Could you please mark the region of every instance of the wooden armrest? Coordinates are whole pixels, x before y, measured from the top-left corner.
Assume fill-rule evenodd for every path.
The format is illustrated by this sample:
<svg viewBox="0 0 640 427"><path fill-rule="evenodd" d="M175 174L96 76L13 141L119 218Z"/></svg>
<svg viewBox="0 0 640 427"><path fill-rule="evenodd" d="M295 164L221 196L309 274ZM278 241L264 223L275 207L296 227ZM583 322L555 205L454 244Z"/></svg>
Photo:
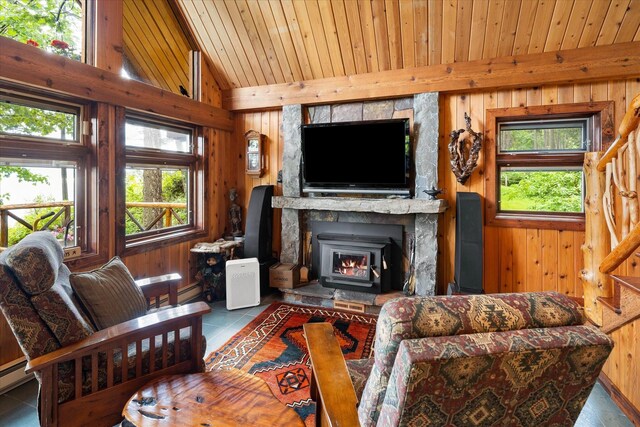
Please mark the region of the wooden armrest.
<svg viewBox="0 0 640 427"><path fill-rule="evenodd" d="M163 295L169 295L169 304L175 307L178 303L177 287L182 278L180 274L176 273L162 275L136 280L135 282L141 289L146 299L157 298Z"/></svg>
<svg viewBox="0 0 640 427"><path fill-rule="evenodd" d="M332 325L328 323L307 323L303 326L318 395L318 403L316 416L322 426L339 426L343 427L360 426L357 411L358 400L350 378L341 348L334 334Z"/></svg>
<svg viewBox="0 0 640 427"><path fill-rule="evenodd" d="M210 306L202 301L172 308L143 316L96 332L87 338L34 359L27 363L25 371L29 373L41 370L53 364L75 359L78 353L88 353L123 339L130 335L138 334L146 330L163 326L167 331L171 330L170 326L179 322L197 318L211 311Z"/></svg>

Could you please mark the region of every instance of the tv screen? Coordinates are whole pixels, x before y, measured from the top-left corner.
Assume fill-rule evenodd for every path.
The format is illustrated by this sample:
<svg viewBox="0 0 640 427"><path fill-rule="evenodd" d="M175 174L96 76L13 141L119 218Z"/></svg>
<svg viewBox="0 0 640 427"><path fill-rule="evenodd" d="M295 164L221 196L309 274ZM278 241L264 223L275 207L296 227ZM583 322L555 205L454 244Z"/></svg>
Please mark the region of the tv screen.
<svg viewBox="0 0 640 427"><path fill-rule="evenodd" d="M409 185L409 160L410 144L408 119L393 119L389 120L312 124L302 125L302 151L304 187L306 192L320 191L353 192L374 192L407 193Z"/></svg>

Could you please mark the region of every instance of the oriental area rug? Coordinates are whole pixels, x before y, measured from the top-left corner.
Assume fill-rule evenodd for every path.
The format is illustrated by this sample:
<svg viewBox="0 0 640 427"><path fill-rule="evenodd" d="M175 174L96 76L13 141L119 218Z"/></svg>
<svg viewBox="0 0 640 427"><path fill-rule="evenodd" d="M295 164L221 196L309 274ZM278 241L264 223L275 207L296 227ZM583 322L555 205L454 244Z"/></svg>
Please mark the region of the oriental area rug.
<svg viewBox="0 0 640 427"><path fill-rule="evenodd" d="M310 397L310 384L311 374L310 363L305 339L303 335L303 324L313 322L328 322L332 324L346 359L357 359L369 357L374 339L377 316L347 312L319 307L314 307L281 303L273 303L250 323L220 348L205 358L207 370L236 368L262 378L279 400L296 411L308 427L315 426L315 403Z"/></svg>

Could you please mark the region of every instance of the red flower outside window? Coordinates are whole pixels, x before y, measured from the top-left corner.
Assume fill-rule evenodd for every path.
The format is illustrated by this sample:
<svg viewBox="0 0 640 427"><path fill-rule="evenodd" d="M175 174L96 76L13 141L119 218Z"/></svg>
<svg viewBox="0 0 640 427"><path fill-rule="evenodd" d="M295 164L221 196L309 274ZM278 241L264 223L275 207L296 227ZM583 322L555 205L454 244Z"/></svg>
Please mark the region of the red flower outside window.
<svg viewBox="0 0 640 427"><path fill-rule="evenodd" d="M27 45L29 45L33 46L38 47L39 45L36 41L32 39L28 39L26 42Z"/></svg>
<svg viewBox="0 0 640 427"><path fill-rule="evenodd" d="M60 49L65 50L69 48L69 44L65 42L60 40L55 39L51 41L51 45L52 47Z"/></svg>

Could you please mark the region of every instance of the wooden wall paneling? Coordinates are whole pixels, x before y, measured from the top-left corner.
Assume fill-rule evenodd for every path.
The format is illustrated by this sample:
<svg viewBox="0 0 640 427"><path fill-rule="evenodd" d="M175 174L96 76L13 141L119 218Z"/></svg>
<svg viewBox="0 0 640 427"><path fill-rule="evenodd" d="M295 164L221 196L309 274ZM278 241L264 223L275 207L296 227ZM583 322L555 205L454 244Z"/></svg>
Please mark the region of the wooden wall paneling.
<svg viewBox="0 0 640 427"><path fill-rule="evenodd" d="M575 257L573 232L567 231L559 231L558 238L558 291L567 295L574 295L577 278L577 270L579 270L575 262Z"/></svg>
<svg viewBox="0 0 640 427"><path fill-rule="evenodd" d="M201 63L201 87L200 102L220 108L222 104L222 96L220 88L217 82L216 75L214 68L210 63L210 62L203 57Z"/></svg>
<svg viewBox="0 0 640 427"><path fill-rule="evenodd" d="M399 4L398 0L385 0L384 4L386 12L386 23L388 39L388 45L390 60L390 69L398 69L403 68L403 51L402 30ZM413 34L411 34L411 39L413 38Z"/></svg>
<svg viewBox="0 0 640 427"><path fill-rule="evenodd" d="M373 20L371 2L363 0L358 0L357 4L358 6L358 12L360 16L360 20L363 39L363 44L366 57L367 67L368 72L375 72L380 70L376 48L375 33Z"/></svg>
<svg viewBox="0 0 640 427"><path fill-rule="evenodd" d="M352 0L344 0L343 4L345 9L346 19L348 26L341 30L339 25L338 30L341 35L340 38L342 41L346 34L345 28L349 31L349 40L350 38L357 73L359 74L369 72L369 68L362 27L359 12L359 6L357 2Z"/></svg>
<svg viewBox="0 0 640 427"><path fill-rule="evenodd" d="M539 292L543 290L542 242L541 230L537 229L526 229L526 271L524 287L527 291Z"/></svg>
<svg viewBox="0 0 640 427"><path fill-rule="evenodd" d="M322 25L327 46L332 64L334 75L346 75L355 74L355 66L351 50L346 48L349 42L345 42L341 47L337 34L336 22L332 8L332 3L324 0L316 2L320 15L320 21ZM337 5L337 9L342 11L343 14L338 17L344 18L344 10L341 5Z"/></svg>
<svg viewBox="0 0 640 427"><path fill-rule="evenodd" d="M477 0L473 2L472 21L469 41L468 60L475 60L483 58L483 52L485 40L485 35L487 28L488 16L488 12L490 0Z"/></svg>
<svg viewBox="0 0 640 427"><path fill-rule="evenodd" d="M541 280L542 290L546 290L559 291L558 286L557 264L558 260L558 230L541 230L541 246L542 260L541 264L542 268L542 276Z"/></svg>
<svg viewBox="0 0 640 427"><path fill-rule="evenodd" d="M442 47L441 36L443 25L443 3L439 0L428 0L428 44L429 58L428 65L432 65L441 64Z"/></svg>
<svg viewBox="0 0 640 427"><path fill-rule="evenodd" d="M579 40L578 47L584 47L596 45L598 34L600 34L604 20L607 14L609 9L618 3L618 1L611 1L608 7L601 3L592 5L586 22L586 26L583 31Z"/></svg>
<svg viewBox="0 0 640 427"><path fill-rule="evenodd" d="M456 62L463 61L467 61L469 58L470 43L473 7L473 0L458 0L456 24L455 25L455 46L454 59Z"/></svg>
<svg viewBox="0 0 640 427"><path fill-rule="evenodd" d="M251 19L247 10L243 9L244 13L241 14L238 8L239 2L213 2L224 25L226 30L232 38L232 42L238 46L242 46L244 54L249 64L251 64L253 73L259 85L271 84L277 81L271 69L269 62L262 45L259 40L252 22L248 26L246 21ZM245 7L244 2L241 6Z"/></svg>
<svg viewBox="0 0 640 427"><path fill-rule="evenodd" d="M119 73L122 67L123 31L123 2L95 2L95 29L94 40L100 40L102 43L93 43L95 47L93 62L89 61L96 67L116 73Z"/></svg>
<svg viewBox="0 0 640 427"><path fill-rule="evenodd" d="M558 87L558 104L560 104L573 103L574 95L574 86L572 85L562 85Z"/></svg>
<svg viewBox="0 0 640 427"><path fill-rule="evenodd" d="M445 256L445 284L454 279L455 245L456 207L456 201L457 183L455 179L455 175L451 172L448 162L448 152L446 149L442 151L444 164L444 174L441 178L443 182L443 188L448 197L449 207L444 213L444 228L448 231L448 235L443 252ZM443 133L445 137L443 141L443 148L447 146L449 133L453 130L456 125L457 109L457 102L458 96L450 95L445 95L442 111L443 115Z"/></svg>
<svg viewBox="0 0 640 427"><path fill-rule="evenodd" d="M506 52L512 52L518 21L522 0L511 0L506 3L502 15L502 22L500 30L500 37L497 52L497 56L504 56L510 54Z"/></svg>
<svg viewBox="0 0 640 427"><path fill-rule="evenodd" d="M528 247L521 242L527 242L527 229L521 228L514 228L512 231L512 240L513 244L512 251L513 288L513 292L523 292L527 291L527 262L528 258L527 255Z"/></svg>
<svg viewBox="0 0 640 427"><path fill-rule="evenodd" d="M482 58L493 58L497 56L503 12L506 7L512 7L505 4L505 0L490 0L488 11L488 16Z"/></svg>
<svg viewBox="0 0 640 427"><path fill-rule="evenodd" d="M274 78L277 81L286 81L284 72L291 73L290 71L284 71L289 69L287 60L285 62L286 55L281 56L272 42L272 37L267 26L267 20L272 18L271 12L267 5L261 6L259 2L250 1L243 4L249 9L250 14L246 13L241 14L244 25L251 36L250 38L253 48L258 54L261 59L260 65L264 72L267 82ZM277 34L273 34L273 38L278 40ZM257 63L251 66L256 67Z"/></svg>
<svg viewBox="0 0 640 427"><path fill-rule="evenodd" d="M219 70L216 76L216 80L223 90L232 87L239 87L239 81L234 70L228 67L229 62L224 51L225 50L218 51L218 46L213 41L207 30L210 21L207 15L195 8L195 3L187 0L178 0L185 17L192 23L191 27L200 45L206 52L209 58L213 63L213 70Z"/></svg>
<svg viewBox="0 0 640 427"><path fill-rule="evenodd" d="M558 96L558 86L543 86L541 90L542 92L542 105L548 105L557 104Z"/></svg>
<svg viewBox="0 0 640 427"><path fill-rule="evenodd" d="M324 62L324 59L327 59L324 51L321 61L320 53L318 48L321 38L325 36L321 34L315 34L311 26L306 3L301 1L293 1L293 6L300 31L313 72L315 78L332 77L331 61Z"/></svg>
<svg viewBox="0 0 640 427"><path fill-rule="evenodd" d="M325 30L328 43L331 46L337 42L339 48L345 75L357 74L358 70L356 63L354 52L363 48L361 44L357 45L351 43L351 37L345 9L345 5L343 0L339 0L334 2L320 1L319 4L321 13L324 21L331 21L330 25L325 23ZM360 70L366 70L366 65L363 59L360 65ZM359 27L353 30L359 32ZM332 46L332 51L336 48Z"/></svg>
<svg viewBox="0 0 640 427"><path fill-rule="evenodd" d="M543 45L543 51L555 51L560 50L573 6L576 0L566 0L568 1L545 2L539 6L539 11L543 9L550 3L554 3L554 7L548 34ZM538 48L538 43L531 43L530 48L530 53L534 52L531 48Z"/></svg>
<svg viewBox="0 0 640 427"><path fill-rule="evenodd" d="M634 40L634 35L640 37L640 31L637 24L640 20L640 0L631 0L626 13L621 23L615 38L615 42L618 43Z"/></svg>
<svg viewBox="0 0 640 427"><path fill-rule="evenodd" d="M499 228L499 242L498 253L499 257L500 287L500 293L516 292L517 288L514 284L515 277L514 268L513 233L514 229L508 228Z"/></svg>
<svg viewBox="0 0 640 427"><path fill-rule="evenodd" d="M574 280L573 278L574 287L573 296L579 297L583 297L583 285L582 281L580 277L580 272L584 265L583 255L582 248L585 242L585 231L576 231L572 233L574 238L573 248L574 252L573 256L574 262L573 270L574 274Z"/></svg>
<svg viewBox="0 0 640 427"><path fill-rule="evenodd" d="M587 17L589 13L592 3L587 1L581 1L575 0L571 13L564 35L561 46L562 50L577 48L583 31L586 26Z"/></svg>
<svg viewBox="0 0 640 427"><path fill-rule="evenodd" d="M513 46L512 50L513 54L525 54L529 51L534 35L540 34L546 38L550 17L545 17L541 25L535 26L537 17L538 19L537 11L539 3L532 1L522 1L517 22ZM538 52L541 52L544 41L537 43L541 45ZM551 6L550 11L554 10ZM543 26L547 26L546 30Z"/></svg>
<svg viewBox="0 0 640 427"><path fill-rule="evenodd" d="M526 89L521 89L519 88L512 91L512 106L517 107L526 107L527 105L527 93Z"/></svg>
<svg viewBox="0 0 640 427"><path fill-rule="evenodd" d="M526 92L526 100L527 106L535 106L542 105L542 92L541 87L532 87L534 88L527 89Z"/></svg>
<svg viewBox="0 0 640 427"><path fill-rule="evenodd" d="M443 2L442 16L441 55L439 62L442 64L455 62L456 30L458 6L457 5L460 0L449 0Z"/></svg>
<svg viewBox="0 0 640 427"><path fill-rule="evenodd" d="M310 71L305 75L302 67L303 61L309 71L309 64L304 57L304 61L298 57L293 40L289 32L274 31L270 31L274 48L278 56L285 79L291 74L293 81L299 81L305 79L311 78L312 75ZM262 2L258 2L265 22L269 28L285 28L280 25L286 25L284 13L280 4L274 4ZM288 66L283 65L287 62Z"/></svg>
<svg viewBox="0 0 640 427"><path fill-rule="evenodd" d="M519 40L520 35L528 33L528 48L521 53L539 53L545 51L545 44L550 35L550 27L556 23L552 19L557 2L554 0L548 1L537 2L537 8L532 8L531 2L523 2L520 17L521 21L518 25L518 34L516 37L516 45L524 45L524 41ZM566 3L573 0L560 0L561 4L560 10L570 9ZM564 27L555 27L557 32L564 33ZM531 17L529 21L525 18L529 13ZM529 25L529 27L523 27L523 25Z"/></svg>
<svg viewBox="0 0 640 427"><path fill-rule="evenodd" d="M591 84L591 101L608 101L608 87L607 82L599 82Z"/></svg>
<svg viewBox="0 0 640 427"><path fill-rule="evenodd" d="M499 252L500 248L499 233L499 227L485 227L483 236L484 252L483 272L484 274L484 281L483 288L486 293L496 293L500 292L500 259ZM486 119L485 110L497 108L497 92L489 92L483 94L483 110L481 113L480 119L483 126L478 128L483 131L483 145L487 144L487 128L492 125L486 123ZM486 192L485 187L487 185L485 172L495 165L489 162L482 151L480 158L482 164L481 169L483 173L479 177L481 182L482 198L482 214L484 215L485 196Z"/></svg>
<svg viewBox="0 0 640 427"><path fill-rule="evenodd" d="M621 26L622 21L627 12L627 10L630 4L630 0L619 0L611 2L610 5L595 43L597 45L609 45L614 43Z"/></svg>
<svg viewBox="0 0 640 427"><path fill-rule="evenodd" d="M417 65L416 60L417 54L422 55L426 60L427 56L428 41L426 37L426 25L417 31L414 25L414 14L418 14L417 6L414 11L413 0L399 0L399 14L400 24L399 28L401 32L400 36L402 57L402 67L413 67ZM426 10L426 2L421 2L423 6L420 11L421 15L421 19L425 19L428 12ZM417 32L419 32L420 37L415 37Z"/></svg>

